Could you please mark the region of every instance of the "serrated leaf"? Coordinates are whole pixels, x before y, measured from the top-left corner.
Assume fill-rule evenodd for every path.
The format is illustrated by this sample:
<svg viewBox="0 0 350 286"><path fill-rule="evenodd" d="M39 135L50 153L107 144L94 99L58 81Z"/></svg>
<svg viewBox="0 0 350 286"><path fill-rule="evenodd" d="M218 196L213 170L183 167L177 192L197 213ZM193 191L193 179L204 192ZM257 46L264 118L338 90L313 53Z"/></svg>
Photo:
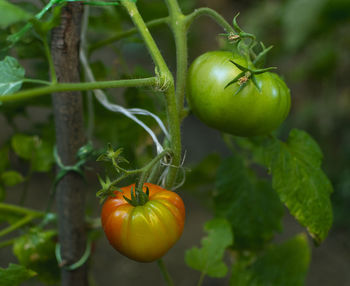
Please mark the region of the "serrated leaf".
<svg viewBox="0 0 350 286"><path fill-rule="evenodd" d="M15 171L5 171L7 172L3 172L0 177L2 183L7 186L14 186L18 184L23 182L24 180L23 176L19 173Z"/></svg>
<svg viewBox="0 0 350 286"><path fill-rule="evenodd" d="M261 286L272 285L295 286L301 286L305 285L305 278L309 266L311 253L308 244L306 235L301 234L280 245L274 245L268 249L265 253L258 257L252 265L246 265L246 262L242 262L239 260L234 264L230 283L231 286Z"/></svg>
<svg viewBox="0 0 350 286"><path fill-rule="evenodd" d="M323 155L317 143L304 131L293 129L290 133L286 143L274 138L262 137L251 140L249 139L237 140L240 146L251 151L254 160L259 163L267 167L272 176L273 187L277 192L281 200L288 208L291 214L305 227L318 244L322 242L326 236L332 224L333 217L330 196L333 190L331 183L326 175L322 170L321 166Z"/></svg>
<svg viewBox="0 0 350 286"><path fill-rule="evenodd" d="M227 272L227 267L222 260L225 251L228 246L232 245L233 241L233 236L231 228L229 224L226 220L217 218L206 223L204 228L207 233L208 231L208 236L201 240L202 248L193 247L192 249L186 251L185 260L187 265L192 268L202 272L202 273L211 277L224 277Z"/></svg>
<svg viewBox="0 0 350 286"><path fill-rule="evenodd" d="M8 268L1 268L0 266L0 276L1 286L15 286L19 285L23 282L35 276L36 276L36 272L35 272L20 265L10 263Z"/></svg>
<svg viewBox="0 0 350 286"><path fill-rule="evenodd" d="M8 56L6 56L4 60L0 61L0 99L2 94L3 95L4 95L13 93L17 91L21 88L25 73L24 69L18 62L15 58Z"/></svg>
<svg viewBox="0 0 350 286"><path fill-rule="evenodd" d="M23 10L18 6L10 3L7 2L9 1L1 0L0 1L0 29L4 29L13 24L18 23L16 22L26 21L32 17L29 13Z"/></svg>
<svg viewBox="0 0 350 286"><path fill-rule="evenodd" d="M224 217L229 221L235 234L235 243L234 247L241 250L248 249L259 249L268 241L272 238L276 231L282 230L281 220L284 212L283 207L277 195L268 182L262 180L258 180L250 170L245 167L241 158L237 156L231 156L224 160L218 170L216 185L216 190L214 194L214 200L215 212L217 216Z"/></svg>
<svg viewBox="0 0 350 286"><path fill-rule="evenodd" d="M273 187L278 193L282 202L284 202L294 217L303 225L307 228L311 236L319 243L324 240L332 224L332 208L330 199L330 195L333 190L331 183L321 168L322 153L317 143L304 131L294 129L290 133L289 137L286 143L281 142L274 144L274 148L269 150L271 159L270 164L271 171L273 178Z"/></svg>

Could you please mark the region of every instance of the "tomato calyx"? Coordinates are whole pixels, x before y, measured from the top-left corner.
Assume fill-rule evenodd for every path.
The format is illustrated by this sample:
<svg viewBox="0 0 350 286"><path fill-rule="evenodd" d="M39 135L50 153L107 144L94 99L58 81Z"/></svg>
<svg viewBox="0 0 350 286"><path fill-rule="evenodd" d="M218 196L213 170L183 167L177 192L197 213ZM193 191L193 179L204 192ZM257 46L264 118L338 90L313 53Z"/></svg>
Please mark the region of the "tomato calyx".
<svg viewBox="0 0 350 286"><path fill-rule="evenodd" d="M135 190L132 186L130 193L131 199L130 199L125 196L122 197L127 201L127 202L135 207L137 206L141 206L145 204L149 201L149 189L146 185L146 192L143 192L143 190L136 187Z"/></svg>
<svg viewBox="0 0 350 286"><path fill-rule="evenodd" d="M235 32L232 32L220 34L221 35L226 36L229 41L233 43L239 44L242 40L249 39L250 41L249 47L250 46L256 41L256 38L254 34L248 33L243 31L239 26L237 22L237 19L240 14L241 13L237 13L233 20L233 27Z"/></svg>
<svg viewBox="0 0 350 286"><path fill-rule="evenodd" d="M247 84L250 79L251 79L253 83L259 91L260 92L261 92L261 88L258 83L256 79L255 75L261 74L266 72L269 71L277 69L276 67L271 67L260 69L245 67L241 65L234 61L230 60L230 62L238 68L238 69L242 71L232 80L225 86L225 89L231 85L237 82L239 86L237 90L234 95L238 94Z"/></svg>

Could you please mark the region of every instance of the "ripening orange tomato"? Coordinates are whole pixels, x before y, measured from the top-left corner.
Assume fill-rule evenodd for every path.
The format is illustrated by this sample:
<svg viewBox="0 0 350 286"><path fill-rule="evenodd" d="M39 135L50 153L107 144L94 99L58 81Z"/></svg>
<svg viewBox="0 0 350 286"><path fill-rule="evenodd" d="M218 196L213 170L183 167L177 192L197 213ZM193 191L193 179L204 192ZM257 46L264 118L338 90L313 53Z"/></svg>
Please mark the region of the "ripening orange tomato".
<svg viewBox="0 0 350 286"><path fill-rule="evenodd" d="M144 193L149 188L149 199L144 205L134 206L129 203L124 197L131 199L131 191L135 189L135 184L125 187L119 189L123 192L115 191L115 197L109 197L103 204L101 216L102 226L107 237L111 245L120 253L134 260L141 262L151 262L160 258L175 244L182 234L185 218L185 211L184 204L180 196L174 192L166 190L159 186L149 183L144 183L143 188Z"/></svg>

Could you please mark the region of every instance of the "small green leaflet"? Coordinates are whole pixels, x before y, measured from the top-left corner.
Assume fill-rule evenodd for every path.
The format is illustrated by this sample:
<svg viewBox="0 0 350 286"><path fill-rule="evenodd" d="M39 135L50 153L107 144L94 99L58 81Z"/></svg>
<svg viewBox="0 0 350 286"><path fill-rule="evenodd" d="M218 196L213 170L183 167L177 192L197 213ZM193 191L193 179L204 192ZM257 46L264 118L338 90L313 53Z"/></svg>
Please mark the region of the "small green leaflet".
<svg viewBox="0 0 350 286"><path fill-rule="evenodd" d="M232 231L230 225L226 220L217 218L207 222L204 227L205 231L208 232L208 236L201 240L202 248L194 247L186 251L185 258L186 264L190 267L194 269L203 272L201 273L212 277L224 277L227 273L227 266L222 260L225 251L227 247L233 244L233 236Z"/></svg>
<svg viewBox="0 0 350 286"><path fill-rule="evenodd" d="M4 184L6 186L13 186L23 182L24 180L23 176L19 173L15 171L5 171L7 172L3 172L0 176L0 182Z"/></svg>
<svg viewBox="0 0 350 286"><path fill-rule="evenodd" d="M0 266L0 276L1 286L17 286L21 284L23 282L35 276L36 276L36 272L33 271L28 269L23 266L15 264L10 263L8 268L1 268Z"/></svg>
<svg viewBox="0 0 350 286"><path fill-rule="evenodd" d="M50 170L54 162L53 155L53 146L48 142L43 140L36 136L31 136L23 134L17 133L11 138L11 145L15 153L20 157L24 159L29 160L32 165L31 167L33 171L42 172L46 172Z"/></svg>
<svg viewBox="0 0 350 286"><path fill-rule="evenodd" d="M230 284L232 286L265 286L269 285L288 286L301 286L305 285L305 279L309 265L311 256L311 252L307 242L307 238L305 234L300 234L280 245L273 245L268 249L252 263L243 259L238 259L234 264Z"/></svg>
<svg viewBox="0 0 350 286"><path fill-rule="evenodd" d="M24 80L25 71L24 69L18 62L15 58L8 56L2 61L0 61L0 97L1 99L1 95L11 94L17 91L21 88L23 80Z"/></svg>
<svg viewBox="0 0 350 286"><path fill-rule="evenodd" d="M12 4L7 1L3 0L0 0L0 29L4 29L11 25L21 21L26 21L33 17L29 13L23 10L16 5Z"/></svg>
<svg viewBox="0 0 350 286"><path fill-rule="evenodd" d="M270 182L262 180L258 180L253 172L244 166L243 161L239 156L231 156L224 160L218 170L216 182L216 190L214 193L214 201L215 213L217 216L224 217L230 222L235 235L235 241L234 248L242 250L257 250L263 247L265 243L272 239L275 232L282 230L282 219L284 212L283 206L278 196L271 186Z"/></svg>

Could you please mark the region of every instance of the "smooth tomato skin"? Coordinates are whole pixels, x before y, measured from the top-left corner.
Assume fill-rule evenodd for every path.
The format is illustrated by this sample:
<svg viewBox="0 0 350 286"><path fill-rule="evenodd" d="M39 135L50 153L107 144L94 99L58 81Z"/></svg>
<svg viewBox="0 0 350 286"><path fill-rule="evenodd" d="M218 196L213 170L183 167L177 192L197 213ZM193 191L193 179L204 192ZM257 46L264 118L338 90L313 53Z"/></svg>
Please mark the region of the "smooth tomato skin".
<svg viewBox="0 0 350 286"><path fill-rule="evenodd" d="M144 192L149 187L149 200L145 205L135 207L129 204L123 197L131 198L130 192L132 188L135 189L135 184L121 188L122 192L116 191L114 197L109 197L103 205L101 216L102 226L107 237L111 245L120 253L134 260L141 262L151 262L156 260L163 256L176 242L180 237L183 230L185 218L185 209L184 204L180 196L173 192L164 189L159 186L149 183L145 183L143 187Z"/></svg>
<svg viewBox="0 0 350 286"><path fill-rule="evenodd" d="M249 80L246 85L239 93L235 94L239 87L236 82L225 89L225 86L241 72L230 60L234 61L243 66L247 66L247 60L240 56L234 56L232 52L224 51L212 51L201 55L190 65L187 86L187 96L188 102L193 112L198 118L209 126L224 132L240 136L249 136L264 135L276 129L285 119L289 113L291 101L289 89L281 78L275 73L266 72L256 76L261 92L257 89L252 80Z"/></svg>

